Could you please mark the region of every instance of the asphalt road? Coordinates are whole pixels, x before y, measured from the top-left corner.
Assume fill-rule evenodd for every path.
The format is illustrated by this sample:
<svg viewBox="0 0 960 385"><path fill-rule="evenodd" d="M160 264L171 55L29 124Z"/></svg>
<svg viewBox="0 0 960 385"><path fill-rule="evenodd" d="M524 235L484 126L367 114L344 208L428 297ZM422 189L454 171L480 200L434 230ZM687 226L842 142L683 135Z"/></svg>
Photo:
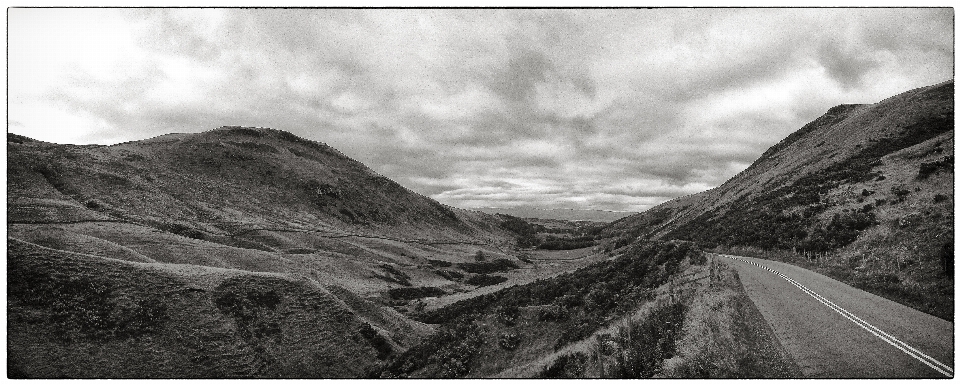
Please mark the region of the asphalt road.
<svg viewBox="0 0 960 385"><path fill-rule="evenodd" d="M806 377L817 378L953 378L954 344L952 323L860 290L820 274L792 265L774 261L732 256L717 259L736 269L747 293L771 327L785 349L794 358Z"/></svg>

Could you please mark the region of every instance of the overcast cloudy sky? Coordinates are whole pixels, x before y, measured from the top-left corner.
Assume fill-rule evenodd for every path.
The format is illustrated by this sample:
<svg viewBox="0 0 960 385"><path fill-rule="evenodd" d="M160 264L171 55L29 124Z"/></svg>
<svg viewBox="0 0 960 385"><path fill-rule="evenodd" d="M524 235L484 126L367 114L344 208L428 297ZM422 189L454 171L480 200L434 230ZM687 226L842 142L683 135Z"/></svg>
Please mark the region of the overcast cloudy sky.
<svg viewBox="0 0 960 385"><path fill-rule="evenodd" d="M953 77L953 10L948 8L920 9L405 10L75 9L9 9L8 131L56 143L110 144L175 132L199 132L225 125L272 127L326 143L413 190L458 207L524 206L640 211L672 198L712 188L744 169L767 148L839 103L872 103L906 90L943 81Z"/></svg>

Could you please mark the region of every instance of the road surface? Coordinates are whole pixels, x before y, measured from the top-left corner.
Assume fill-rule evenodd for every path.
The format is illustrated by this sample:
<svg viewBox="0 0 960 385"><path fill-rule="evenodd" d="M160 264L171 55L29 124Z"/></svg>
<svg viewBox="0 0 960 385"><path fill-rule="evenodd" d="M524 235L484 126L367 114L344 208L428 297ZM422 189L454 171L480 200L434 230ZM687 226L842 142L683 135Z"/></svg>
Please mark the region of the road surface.
<svg viewBox="0 0 960 385"><path fill-rule="evenodd" d="M817 378L952 378L954 363L953 323L865 292L825 276L790 264L760 259L732 256L722 256L717 259L735 268L748 295L760 311L787 352L794 358L806 377Z"/></svg>

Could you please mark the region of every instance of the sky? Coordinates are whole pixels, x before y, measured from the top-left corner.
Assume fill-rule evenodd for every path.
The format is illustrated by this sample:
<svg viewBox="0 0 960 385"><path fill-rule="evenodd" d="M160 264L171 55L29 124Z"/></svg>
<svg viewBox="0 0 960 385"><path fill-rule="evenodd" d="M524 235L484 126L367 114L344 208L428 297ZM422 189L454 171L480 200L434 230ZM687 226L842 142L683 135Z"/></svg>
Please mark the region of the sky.
<svg viewBox="0 0 960 385"><path fill-rule="evenodd" d="M954 16L951 8L653 9L56 9L8 8L8 131L44 141L75 144L112 144L176 132L202 132L226 125L271 127L325 143L410 189L455 207L536 207L640 212L670 199L711 189L746 168L766 149L839 103L874 103L904 91L952 79L954 70Z"/></svg>

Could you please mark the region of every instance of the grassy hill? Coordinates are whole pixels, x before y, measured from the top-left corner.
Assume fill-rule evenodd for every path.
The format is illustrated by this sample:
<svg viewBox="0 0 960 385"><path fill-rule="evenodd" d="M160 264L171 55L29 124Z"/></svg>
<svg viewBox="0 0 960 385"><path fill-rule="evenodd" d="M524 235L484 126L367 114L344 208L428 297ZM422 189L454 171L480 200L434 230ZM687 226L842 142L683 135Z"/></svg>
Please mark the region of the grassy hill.
<svg viewBox="0 0 960 385"><path fill-rule="evenodd" d="M609 237L691 240L706 247L785 259L815 267L839 279L944 318L953 319L953 275L954 171L954 83L950 81L906 92L873 104L836 106L769 149L747 169L713 190L674 200L609 225L604 234Z"/></svg>
<svg viewBox="0 0 960 385"><path fill-rule="evenodd" d="M197 134L175 134L109 146L59 145L8 134L7 208L10 373L17 377L313 377L355 377L431 333L433 327L411 320L406 314L416 299L470 291L516 278L508 270L517 270L516 234L504 228L496 216L445 206L402 187L330 147L273 129L225 127ZM497 276L471 271L480 253L501 268Z"/></svg>

